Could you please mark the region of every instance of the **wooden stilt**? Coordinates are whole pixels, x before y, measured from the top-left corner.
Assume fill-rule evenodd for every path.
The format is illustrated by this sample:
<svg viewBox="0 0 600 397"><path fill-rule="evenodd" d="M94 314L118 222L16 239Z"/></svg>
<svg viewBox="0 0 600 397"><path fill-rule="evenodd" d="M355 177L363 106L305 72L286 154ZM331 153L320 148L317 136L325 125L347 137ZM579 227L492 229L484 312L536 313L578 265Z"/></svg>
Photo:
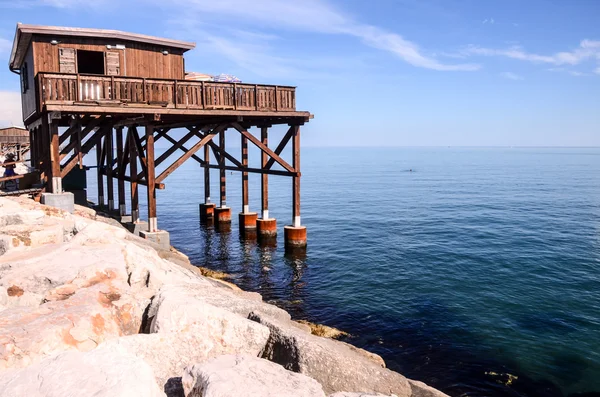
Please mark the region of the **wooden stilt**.
<svg viewBox="0 0 600 397"><path fill-rule="evenodd" d="M225 157L220 155L219 162L219 166L221 167L219 171L220 175L220 207L226 207L226 171L224 167L225 165ZM219 146L221 150L225 151L225 129L219 133Z"/></svg>
<svg viewBox="0 0 600 397"><path fill-rule="evenodd" d="M268 200L268 174L261 174L261 213L262 219L269 219ZM261 127L261 141L264 146L268 148L268 127ZM267 152L261 151L261 169L264 170L268 162L268 157Z"/></svg>
<svg viewBox="0 0 600 397"><path fill-rule="evenodd" d="M132 222L136 222L139 221L139 198L138 194L137 171L137 160L134 136L135 127L131 127L128 129L128 133L127 137L129 146L130 175L131 207Z"/></svg>
<svg viewBox="0 0 600 397"><path fill-rule="evenodd" d="M97 175L98 204L99 207L103 207L105 205L104 196L104 183L103 178L104 156L105 145L104 130L98 140L96 145L96 149L97 169L96 167ZM77 155L80 157L81 152Z"/></svg>
<svg viewBox="0 0 600 397"><path fill-rule="evenodd" d="M110 211L114 211L114 203L113 170L114 158L113 135L113 131L112 127L107 127L107 134L105 138L106 154L106 165L107 192L108 210Z"/></svg>
<svg viewBox="0 0 600 397"><path fill-rule="evenodd" d="M292 225L295 227L301 227L300 208L300 140L300 126L294 126L292 145L293 159L293 166L297 174L293 178L293 221Z"/></svg>
<svg viewBox="0 0 600 397"><path fill-rule="evenodd" d="M146 125L146 173L147 191L148 213L148 232L157 232L158 230L157 222L156 201L155 172L154 134L154 127L151 125Z"/></svg>
<svg viewBox="0 0 600 397"><path fill-rule="evenodd" d="M62 183L60 163L60 155L59 142L58 125L50 120L49 121L47 116L43 116L45 121L46 129L50 139L50 168L51 186L50 186L52 193L62 193Z"/></svg>
<svg viewBox="0 0 600 397"><path fill-rule="evenodd" d="M242 213L246 214L250 212L249 209L249 195L248 176L248 172L244 171L242 173ZM248 139L242 135L241 138L241 146L242 166L247 168L248 164Z"/></svg>
<svg viewBox="0 0 600 397"><path fill-rule="evenodd" d="M121 216L126 215L125 186L124 173L124 162L123 131L123 127L117 127L116 130L117 159L118 196L119 214Z"/></svg>
<svg viewBox="0 0 600 397"><path fill-rule="evenodd" d="M207 166L210 165L210 149L209 145L204 145L204 160L206 165L204 168L204 203L209 205L210 201L210 168Z"/></svg>

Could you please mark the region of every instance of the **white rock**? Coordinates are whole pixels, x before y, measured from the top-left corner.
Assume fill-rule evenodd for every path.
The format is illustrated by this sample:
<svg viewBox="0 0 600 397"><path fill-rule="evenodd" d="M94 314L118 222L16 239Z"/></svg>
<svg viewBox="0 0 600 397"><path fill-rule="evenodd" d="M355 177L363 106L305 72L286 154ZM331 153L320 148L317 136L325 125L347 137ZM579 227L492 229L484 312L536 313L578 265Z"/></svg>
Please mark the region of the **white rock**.
<svg viewBox="0 0 600 397"><path fill-rule="evenodd" d="M214 342L221 351L236 352L251 352L256 355L262 351L269 337L269 332L268 328L224 309L214 306L186 294L184 289L174 286L165 286L153 300L148 316L151 320L150 333L164 333L184 331L193 327L199 329L198 333L205 338ZM213 287L204 287L198 289L216 289Z"/></svg>
<svg viewBox="0 0 600 397"><path fill-rule="evenodd" d="M187 368L184 373L182 381L186 397L315 397L325 397L322 387L313 379L306 376L288 371L281 366L265 360L250 356L235 355L225 355L203 364L196 364Z"/></svg>
<svg viewBox="0 0 600 397"><path fill-rule="evenodd" d="M329 339L315 336L297 329L284 322L256 313L252 313L249 318L269 327L271 334L262 357L283 365L286 369L304 374L313 378L319 382L327 393L344 392L358 392L374 394L378 393L386 395L395 394L401 397L410 397L412 392L406 377L382 367L380 363L344 343Z"/></svg>
<svg viewBox="0 0 600 397"><path fill-rule="evenodd" d="M408 379L408 380L412 390L412 397L449 397L448 395L438 390L433 388L422 382Z"/></svg>
<svg viewBox="0 0 600 397"><path fill-rule="evenodd" d="M352 392L340 392L329 395L328 397L398 397L395 395L393 395L373 394L358 393Z"/></svg>
<svg viewBox="0 0 600 397"><path fill-rule="evenodd" d="M101 344L97 349L112 349L117 346L142 359L152 368L157 382L162 389L170 379L174 381L181 376L185 367L193 363L202 363L225 354L245 354L257 356L260 352L266 341L268 334L265 335L263 341L256 343L252 341L232 344L222 339L207 335L206 329L200 326L192 325L185 330L176 332L131 335L109 340Z"/></svg>
<svg viewBox="0 0 600 397"><path fill-rule="evenodd" d="M0 312L0 368L19 368L36 363L51 355L70 350L89 351L105 340L139 332L144 304L139 298L120 294L115 286L104 283L99 283L88 288L79 289L75 294L67 299L49 302L36 308L26 307L9 308Z"/></svg>
<svg viewBox="0 0 600 397"><path fill-rule="evenodd" d="M79 397L83 396L106 397L154 397L165 396L154 380L152 369L142 360L122 350L115 349L110 351L98 349L88 353L74 352L66 352L47 359L39 363L20 370L0 371L0 388L2 396L21 397Z"/></svg>

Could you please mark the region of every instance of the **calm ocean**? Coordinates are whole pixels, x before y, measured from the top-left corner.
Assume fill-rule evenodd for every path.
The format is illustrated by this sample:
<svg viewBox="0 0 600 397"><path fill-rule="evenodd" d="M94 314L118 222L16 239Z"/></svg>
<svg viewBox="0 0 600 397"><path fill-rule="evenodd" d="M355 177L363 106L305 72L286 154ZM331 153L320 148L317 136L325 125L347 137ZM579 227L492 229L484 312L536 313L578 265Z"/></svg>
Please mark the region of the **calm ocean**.
<svg viewBox="0 0 600 397"><path fill-rule="evenodd" d="M270 213L279 220L280 232L277 248L263 248L239 239L236 215L229 234L199 225L198 205L202 200L202 170L191 160L166 180L167 189L158 193L159 227L170 231L172 244L189 256L194 264L230 273L241 288L260 292L266 299L291 311L294 316L333 326L352 333L349 342L382 355L389 367L411 378L422 380L454 396L559 396L600 390L600 148L302 148L302 223L308 227L309 245L305 258L284 255L282 226L291 220L291 180L284 177L270 177ZM241 175L228 173L228 204L235 215L241 208ZM251 209L259 210L259 176L250 175ZM90 199L95 200L95 171L88 171ZM218 171L213 170L213 202L218 199Z"/></svg>

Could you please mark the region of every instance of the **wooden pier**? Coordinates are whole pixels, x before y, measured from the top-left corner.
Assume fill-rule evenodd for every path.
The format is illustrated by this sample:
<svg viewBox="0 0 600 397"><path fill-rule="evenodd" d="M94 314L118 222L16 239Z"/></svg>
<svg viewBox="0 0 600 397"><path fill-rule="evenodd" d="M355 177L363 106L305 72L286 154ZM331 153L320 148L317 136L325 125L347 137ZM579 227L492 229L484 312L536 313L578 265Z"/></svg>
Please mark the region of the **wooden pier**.
<svg viewBox="0 0 600 397"><path fill-rule="evenodd" d="M200 206L201 219L214 218L216 222L230 222L231 214L226 195L226 171L242 172L242 208L239 216L241 229L258 229L259 237L273 236L275 220L268 217L268 177L272 175L292 178L293 214L290 225L285 227L286 247L302 247L306 246L306 229L300 223L300 127L312 118L309 112L296 110L296 89L288 86L185 80L183 54L195 46L191 43L117 31L25 25L18 24L10 62L10 69L21 76L23 118L30 137L32 167L39 171L44 185L43 199L54 200L51 196L64 194L62 180L77 167L83 168L83 158L91 152L96 152L99 205L125 218L130 217L133 224L140 223L139 187L146 187L148 203L147 226L140 234L147 238L160 238L156 205L156 189L164 189L167 177L188 160L197 162L204 170L204 201ZM261 220L249 209L248 173L261 173ZM211 202L209 169L218 169L220 173L220 188L218 204ZM225 133L229 130L238 131L241 144L241 153L234 153L226 146ZM251 168L248 164L248 147L251 143L261 151L261 167ZM268 130L275 125L287 125L287 131L278 142L273 142ZM170 145L165 152L156 157L155 144L159 141ZM282 159L281 153L291 143L292 161ZM125 197L125 182L130 184L130 197ZM176 153L182 154L170 164L167 160ZM179 129L185 131L180 139L173 132ZM124 213L129 199L131 214ZM117 191L112 190L116 179Z"/></svg>

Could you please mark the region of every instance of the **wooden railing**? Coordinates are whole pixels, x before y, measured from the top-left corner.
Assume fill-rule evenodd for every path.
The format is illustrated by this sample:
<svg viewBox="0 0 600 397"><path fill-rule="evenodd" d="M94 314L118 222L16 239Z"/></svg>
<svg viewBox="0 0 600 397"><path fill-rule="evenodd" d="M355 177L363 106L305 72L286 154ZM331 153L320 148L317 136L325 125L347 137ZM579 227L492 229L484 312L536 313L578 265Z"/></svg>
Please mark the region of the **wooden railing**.
<svg viewBox="0 0 600 397"><path fill-rule="evenodd" d="M171 80L136 78L116 76L69 74L39 73L37 77L38 81L40 106L55 104L95 103L100 104L124 104L146 106L160 106L169 108L219 110L270 111L295 111L295 88L287 86L259 85L238 83L201 82L185 80Z"/></svg>

